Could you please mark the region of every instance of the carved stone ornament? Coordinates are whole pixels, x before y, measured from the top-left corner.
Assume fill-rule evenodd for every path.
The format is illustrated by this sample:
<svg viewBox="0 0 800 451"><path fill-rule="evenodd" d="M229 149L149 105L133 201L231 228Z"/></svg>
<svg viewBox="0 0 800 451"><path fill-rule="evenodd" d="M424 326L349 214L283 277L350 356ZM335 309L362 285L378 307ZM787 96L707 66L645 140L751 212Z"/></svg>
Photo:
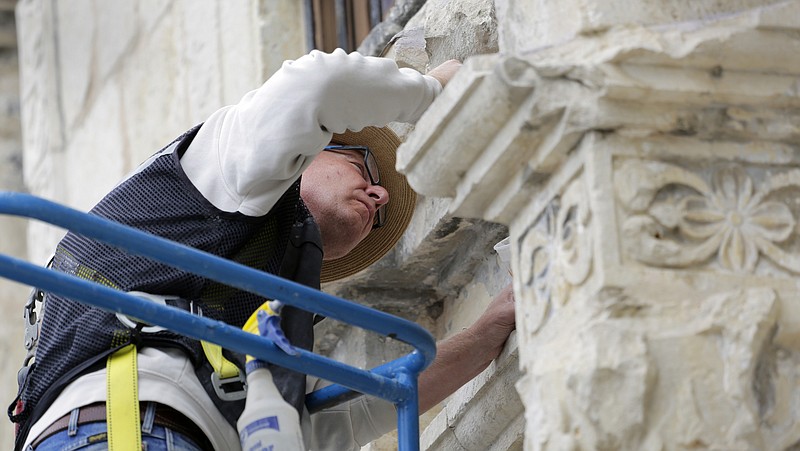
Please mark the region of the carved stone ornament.
<svg viewBox="0 0 800 451"><path fill-rule="evenodd" d="M714 167L707 180L699 174L675 165L655 161L627 160L619 169L614 180L617 198L629 214L623 221L623 245L626 253L639 261L649 265L668 267L683 267L707 263L714 258L721 269L738 273L753 273L762 254L780 267L795 273L800 273L800 256L787 252L784 245L795 234L796 220L786 200L782 200L777 193L788 188L800 189L800 170L791 170L775 174L767 173L757 186L746 170L735 164L726 164Z"/></svg>
<svg viewBox="0 0 800 451"><path fill-rule="evenodd" d="M524 287L532 289L536 297L535 307L529 313L528 332L535 332L540 328L549 314L554 299L560 305L564 305L569 298L572 287L582 284L589 275L592 264L592 243L589 227L591 216L585 185L582 179L578 178L569 184L562 195L553 199L542 214L521 236L519 248L520 276Z"/></svg>

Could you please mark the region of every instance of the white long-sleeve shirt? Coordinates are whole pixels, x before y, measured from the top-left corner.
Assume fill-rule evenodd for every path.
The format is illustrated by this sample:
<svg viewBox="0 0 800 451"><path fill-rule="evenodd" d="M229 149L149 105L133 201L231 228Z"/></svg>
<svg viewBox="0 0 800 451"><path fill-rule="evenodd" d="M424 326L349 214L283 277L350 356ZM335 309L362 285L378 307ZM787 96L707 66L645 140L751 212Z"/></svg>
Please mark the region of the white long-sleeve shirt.
<svg viewBox="0 0 800 451"><path fill-rule="evenodd" d="M237 211L250 216L265 215L335 134L348 129L357 131L369 125L382 126L391 121L415 122L442 89L439 81L409 69L398 69L394 61L336 51L330 54L315 51L294 61L286 61L279 71L259 88L245 95L238 104L220 109L205 122L180 161L189 179L206 199L222 211ZM178 351L144 348L138 354L139 395L140 401L157 401L171 406L195 422L207 435L217 450L240 450L238 435L217 410L200 384L188 359ZM304 419L304 437L313 450L356 450L395 427L395 413L390 403L376 398L363 397L354 401ZM51 423L78 407L106 400L105 368L83 376L67 386L39 421L33 425L26 440L26 446Z"/></svg>
<svg viewBox="0 0 800 451"><path fill-rule="evenodd" d="M367 126L383 126L392 121L415 122L442 88L437 80L408 68L398 69L393 60L363 56L357 53L347 54L340 49L330 54L315 51L294 61L288 61L260 88L247 94L238 104L218 110L205 123L180 161L188 177L212 204L224 211L237 211L250 216L264 216L330 140L333 133L342 133L347 129L358 131Z"/></svg>

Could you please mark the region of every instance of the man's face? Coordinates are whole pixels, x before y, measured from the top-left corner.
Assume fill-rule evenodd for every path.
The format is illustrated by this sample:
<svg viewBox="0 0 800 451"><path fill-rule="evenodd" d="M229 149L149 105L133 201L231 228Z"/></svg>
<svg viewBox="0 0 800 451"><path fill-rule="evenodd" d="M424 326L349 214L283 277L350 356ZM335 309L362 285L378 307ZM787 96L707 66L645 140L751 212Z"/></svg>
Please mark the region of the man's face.
<svg viewBox="0 0 800 451"><path fill-rule="evenodd" d="M364 154L355 150L322 151L303 174L301 184L301 196L319 226L323 241L324 259L328 260L342 257L351 251L372 229L377 208L389 201L389 193L381 186L371 184L364 165Z"/></svg>

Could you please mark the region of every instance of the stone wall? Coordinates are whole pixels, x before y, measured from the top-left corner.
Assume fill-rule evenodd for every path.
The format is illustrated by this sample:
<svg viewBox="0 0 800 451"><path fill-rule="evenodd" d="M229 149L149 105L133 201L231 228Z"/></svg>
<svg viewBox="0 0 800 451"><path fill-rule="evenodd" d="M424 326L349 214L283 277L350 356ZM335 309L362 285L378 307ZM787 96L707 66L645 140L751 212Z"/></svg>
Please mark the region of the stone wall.
<svg viewBox="0 0 800 451"><path fill-rule="evenodd" d="M23 154L19 112L20 108L18 65L13 1L0 2L0 191L25 191L22 174L22 162ZM27 287L0 278L0 315L4 320L0 329L0 354L3 364L0 370L0 386L4 387L2 391L2 407L8 406L15 394L17 384L16 371L25 356L22 343L23 337L22 306L29 291ZM0 216L0 253L22 259L27 258L26 247L25 221L5 216ZM5 420L0 423L0 447L10 449L12 430L11 423Z"/></svg>
<svg viewBox="0 0 800 451"><path fill-rule="evenodd" d="M193 2L188 1L116 2L81 0L67 3L41 0L20 1L17 9L20 43L25 161L25 178L32 193L81 209L87 209L130 170L182 132L203 120L219 107L236 102L244 93L260 85L284 60L304 54L300 5L296 2L255 0L233 2L219 1ZM31 260L45 262L53 244L64 232L33 224L29 232L37 247L30 249Z"/></svg>

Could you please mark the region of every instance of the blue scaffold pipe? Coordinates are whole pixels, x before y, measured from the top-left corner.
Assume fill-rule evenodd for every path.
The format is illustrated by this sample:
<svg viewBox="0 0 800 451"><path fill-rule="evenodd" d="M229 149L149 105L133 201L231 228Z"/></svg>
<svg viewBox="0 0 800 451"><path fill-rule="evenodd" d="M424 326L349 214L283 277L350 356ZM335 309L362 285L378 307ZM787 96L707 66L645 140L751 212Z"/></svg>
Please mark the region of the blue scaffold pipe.
<svg viewBox="0 0 800 451"><path fill-rule="evenodd" d="M396 339L413 346L419 353L419 358L410 359L407 363L410 371L417 374L426 368L433 360L436 350L435 341L428 331L413 322L330 295L308 287L222 258L190 247L173 242L97 216L84 213L32 195L10 192L0 192L0 213L27 217L49 223L163 263L267 298L277 299L284 303Z"/></svg>
<svg viewBox="0 0 800 451"><path fill-rule="evenodd" d="M408 387L385 375L352 367L339 362L298 348L298 355L292 356L283 352L268 339L248 332L220 321L194 315L181 309L159 304L89 281L0 254L0 276L107 310L128 315L150 324L163 327L191 338L216 343L225 348L280 365L302 373L309 374L344 385L360 392L395 401L405 396Z"/></svg>
<svg viewBox="0 0 800 451"><path fill-rule="evenodd" d="M398 419L398 431L403 431L403 433L398 435L398 446L400 450L407 451L419 451L419 417L417 376L402 369L398 371L397 378L398 382L405 386L410 387L410 389L405 391L407 397L396 403Z"/></svg>
<svg viewBox="0 0 800 451"><path fill-rule="evenodd" d="M331 385L309 393L306 397L306 406L310 413L315 413L324 409L341 404L343 402L356 398L360 394L340 385ZM420 358L416 350L410 354L369 370L376 374L386 375L396 379L400 371L405 371L409 367L408 360L415 358Z"/></svg>

